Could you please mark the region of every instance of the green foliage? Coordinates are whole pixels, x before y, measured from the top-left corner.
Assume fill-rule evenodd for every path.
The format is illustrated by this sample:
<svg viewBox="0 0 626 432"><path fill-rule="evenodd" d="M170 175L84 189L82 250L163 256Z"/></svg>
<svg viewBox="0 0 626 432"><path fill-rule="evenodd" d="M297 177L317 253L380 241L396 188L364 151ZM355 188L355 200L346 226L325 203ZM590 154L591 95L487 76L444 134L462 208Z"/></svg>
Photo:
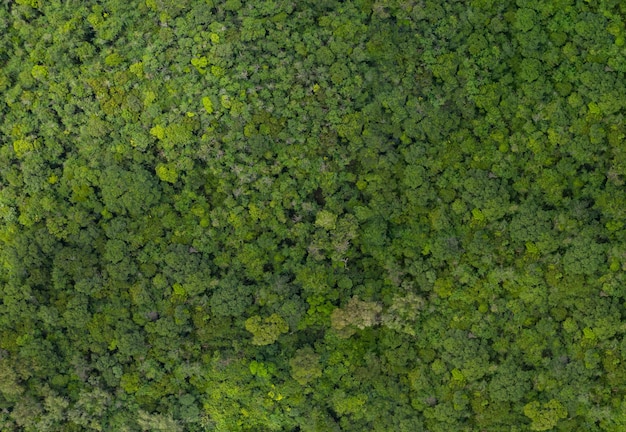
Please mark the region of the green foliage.
<svg viewBox="0 0 626 432"><path fill-rule="evenodd" d="M204 108L208 114L212 114L214 110L212 100L207 96L206 96L202 98L202 103Z"/></svg>
<svg viewBox="0 0 626 432"><path fill-rule="evenodd" d="M419 321L420 311L425 307L425 300L422 298L412 293L409 293L405 296L397 296L393 298L391 305L387 309L382 316L381 321L383 325L389 328L400 332L404 332L415 337L418 331L417 325Z"/></svg>
<svg viewBox="0 0 626 432"><path fill-rule="evenodd" d="M172 419L160 414L151 414L144 411L139 411L137 421L138 425L145 430L164 431L182 432L184 429L179 423Z"/></svg>
<svg viewBox="0 0 626 432"><path fill-rule="evenodd" d="M290 360L289 364L291 368L291 377L303 386L316 379L322 376L322 370L320 362L320 355L316 354L310 346L307 346L296 351L295 356Z"/></svg>
<svg viewBox="0 0 626 432"><path fill-rule="evenodd" d="M158 164L155 169L157 176L162 180L171 183L175 183L178 179L178 173L175 167L170 164Z"/></svg>
<svg viewBox="0 0 626 432"><path fill-rule="evenodd" d="M623 2L611 0L344 1L221 0L73 1L18 0L0 8L0 430L17 431L419 431L626 430L626 328L623 311L626 264L625 17Z"/></svg>
<svg viewBox="0 0 626 432"><path fill-rule="evenodd" d="M285 320L277 314L275 313L265 318L258 316L252 316L245 321L245 327L253 336L252 343L255 345L266 345L273 344L278 338L282 334L286 333L289 329L289 327Z"/></svg>
<svg viewBox="0 0 626 432"><path fill-rule="evenodd" d="M331 317L331 325L333 329L337 330L340 337L346 338L355 333L356 329L362 330L368 327L378 324L380 320L379 314L382 310L381 306L375 302L368 302L359 300L357 296L351 298L344 308L338 308L333 311Z"/></svg>
<svg viewBox="0 0 626 432"><path fill-rule="evenodd" d="M531 419L532 422L530 426L531 430L538 431L552 430L558 424L559 420L567 417L567 411L560 402L554 399L552 399L545 403L541 404L537 401L531 402L524 406L524 414Z"/></svg>
<svg viewBox="0 0 626 432"><path fill-rule="evenodd" d="M317 214L315 224L327 230L332 230L336 228L337 215L325 210L322 210Z"/></svg>

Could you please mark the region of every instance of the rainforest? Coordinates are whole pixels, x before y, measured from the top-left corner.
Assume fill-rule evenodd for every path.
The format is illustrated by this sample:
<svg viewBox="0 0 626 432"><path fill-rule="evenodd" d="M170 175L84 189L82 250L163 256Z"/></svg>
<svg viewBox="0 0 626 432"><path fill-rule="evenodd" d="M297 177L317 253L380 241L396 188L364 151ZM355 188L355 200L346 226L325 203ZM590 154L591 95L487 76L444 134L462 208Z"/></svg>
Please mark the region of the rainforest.
<svg viewBox="0 0 626 432"><path fill-rule="evenodd" d="M34 432L135 431L439 432L626 431L626 1L610 0L5 0L0 1L0 430Z"/></svg>

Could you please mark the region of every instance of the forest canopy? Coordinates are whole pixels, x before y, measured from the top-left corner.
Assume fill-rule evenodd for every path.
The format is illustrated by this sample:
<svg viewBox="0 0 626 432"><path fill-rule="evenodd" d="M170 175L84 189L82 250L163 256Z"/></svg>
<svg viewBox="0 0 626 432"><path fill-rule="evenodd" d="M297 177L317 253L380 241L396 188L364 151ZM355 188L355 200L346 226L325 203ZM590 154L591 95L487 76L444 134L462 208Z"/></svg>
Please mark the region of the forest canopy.
<svg viewBox="0 0 626 432"><path fill-rule="evenodd" d="M383 0L141 0L18 0L0 2L0 429L8 431L290 431L297 432L370 431L426 432L477 431L626 431L626 3L620 0Z"/></svg>

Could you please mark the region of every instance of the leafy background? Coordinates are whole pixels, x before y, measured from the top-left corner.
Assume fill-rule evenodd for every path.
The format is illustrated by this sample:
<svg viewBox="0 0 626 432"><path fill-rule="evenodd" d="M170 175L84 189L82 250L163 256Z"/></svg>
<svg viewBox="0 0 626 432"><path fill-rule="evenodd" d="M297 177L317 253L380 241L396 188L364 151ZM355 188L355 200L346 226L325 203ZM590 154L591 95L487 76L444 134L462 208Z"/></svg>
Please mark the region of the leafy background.
<svg viewBox="0 0 626 432"><path fill-rule="evenodd" d="M139 1L18 0L0 5L0 429L33 431L246 431L497 431L550 430L623 431L626 427L624 274L626 263L625 23L626 5L618 0L332 1L149 0Z"/></svg>

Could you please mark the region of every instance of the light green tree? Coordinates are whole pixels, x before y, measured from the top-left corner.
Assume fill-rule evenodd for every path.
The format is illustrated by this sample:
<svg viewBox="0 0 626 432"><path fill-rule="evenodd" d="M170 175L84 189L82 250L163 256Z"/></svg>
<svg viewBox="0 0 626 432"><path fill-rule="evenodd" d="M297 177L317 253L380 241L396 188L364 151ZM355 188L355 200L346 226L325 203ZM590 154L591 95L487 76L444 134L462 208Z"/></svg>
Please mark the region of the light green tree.
<svg viewBox="0 0 626 432"><path fill-rule="evenodd" d="M536 431L544 431L553 429L561 419L567 418L567 410L557 399L552 399L546 403L541 404L540 402L536 401L531 402L524 406L524 414L531 419L531 430Z"/></svg>
<svg viewBox="0 0 626 432"><path fill-rule="evenodd" d="M254 335L252 342L255 345L268 345L274 343L281 334L288 332L289 328L288 324L282 317L275 313L266 318L263 318L257 315L249 318L245 321L245 328Z"/></svg>

